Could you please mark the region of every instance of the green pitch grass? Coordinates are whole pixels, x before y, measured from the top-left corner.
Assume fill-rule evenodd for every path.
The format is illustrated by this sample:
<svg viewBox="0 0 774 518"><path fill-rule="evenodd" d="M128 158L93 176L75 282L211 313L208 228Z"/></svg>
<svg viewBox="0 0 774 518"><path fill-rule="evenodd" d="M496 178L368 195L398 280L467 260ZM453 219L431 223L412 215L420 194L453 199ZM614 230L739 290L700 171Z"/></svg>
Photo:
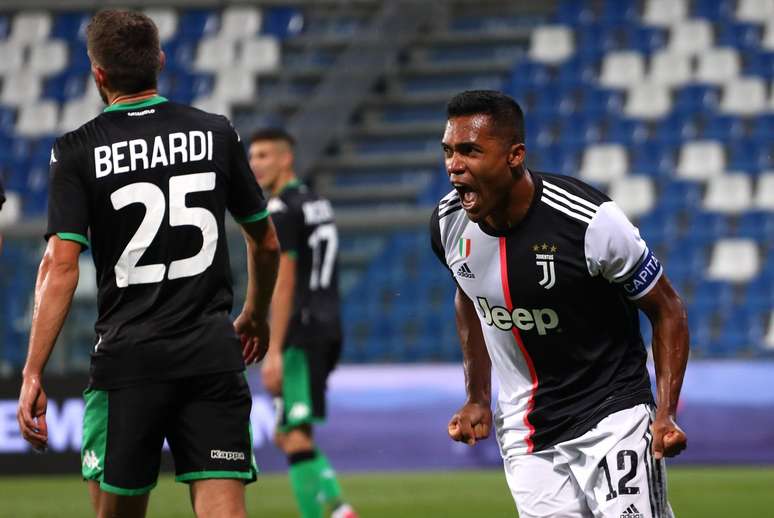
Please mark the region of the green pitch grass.
<svg viewBox="0 0 774 518"><path fill-rule="evenodd" d="M458 472L384 473L346 475L341 478L345 494L364 518L430 518L511 517L516 515L502 473L498 471L456 471ZM774 506L774 468L714 468L672 468L669 472L669 488L670 500L678 518L746 517L771 516ZM91 515L85 485L75 476L0 477L0 518L87 517ZM273 518L297 517L286 476L262 475L257 483L247 486L249 516ZM161 518L192 517L186 486L175 483L166 475L152 493L148 516Z"/></svg>

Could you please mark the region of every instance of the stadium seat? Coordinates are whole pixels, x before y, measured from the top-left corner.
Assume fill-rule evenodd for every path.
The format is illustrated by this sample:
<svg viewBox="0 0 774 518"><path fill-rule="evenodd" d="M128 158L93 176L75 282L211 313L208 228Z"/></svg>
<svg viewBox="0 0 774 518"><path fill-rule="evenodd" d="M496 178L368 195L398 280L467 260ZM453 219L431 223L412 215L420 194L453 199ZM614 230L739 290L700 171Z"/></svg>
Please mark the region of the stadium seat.
<svg viewBox="0 0 774 518"><path fill-rule="evenodd" d="M760 260L758 247L755 241L748 239L728 238L717 241L712 250L710 262L706 275L708 279L740 283L749 281L757 274L760 268Z"/></svg>
<svg viewBox="0 0 774 518"><path fill-rule="evenodd" d="M591 182L606 183L618 178L625 176L628 168L628 162L626 148L620 144L604 143L593 145L586 149L583 155L580 173L581 178Z"/></svg>
<svg viewBox="0 0 774 518"><path fill-rule="evenodd" d="M774 0L738 0L735 13L735 17L740 21L756 23L764 23L771 19L774 19Z"/></svg>
<svg viewBox="0 0 774 518"><path fill-rule="evenodd" d="M60 118L58 123L57 132L61 134L74 130L98 115L102 112L103 107L102 103L89 99L79 98L68 101L62 106Z"/></svg>
<svg viewBox="0 0 774 518"><path fill-rule="evenodd" d="M555 65L563 62L573 55L575 49L572 31L568 27L560 25L547 26L547 25L538 27L533 31L528 55L533 61Z"/></svg>
<svg viewBox="0 0 774 518"><path fill-rule="evenodd" d="M645 24L662 27L669 27L684 20L688 12L687 0L645 0L642 20Z"/></svg>
<svg viewBox="0 0 774 518"><path fill-rule="evenodd" d="M769 171L759 175L753 206L757 209L768 211L774 211L774 171Z"/></svg>
<svg viewBox="0 0 774 518"><path fill-rule="evenodd" d="M16 133L21 136L28 137L36 137L46 135L52 135L56 133L58 116L58 104L54 101L39 101L32 104L25 105L20 107L16 125Z"/></svg>
<svg viewBox="0 0 774 518"><path fill-rule="evenodd" d="M772 310L770 316L768 320L767 332L764 340L764 344L765 348L770 350L774 350L774 310Z"/></svg>
<svg viewBox="0 0 774 518"><path fill-rule="evenodd" d="M207 72L215 72L219 70L233 69L236 59L236 49L237 45L235 40L218 37L209 37L201 40L198 47L194 66L196 70Z"/></svg>
<svg viewBox="0 0 774 518"><path fill-rule="evenodd" d="M695 141L685 143L680 150L677 166L677 175L681 178L693 180L705 180L722 174L725 168L725 152L721 143L714 141Z"/></svg>
<svg viewBox="0 0 774 518"><path fill-rule="evenodd" d="M644 119L659 119L663 117L671 111L672 103L672 96L667 86L650 83L641 83L631 86L628 91L626 103L624 107L625 116Z"/></svg>
<svg viewBox="0 0 774 518"><path fill-rule="evenodd" d="M720 110L725 113L743 116L752 116L764 111L766 106L766 87L762 79L757 77L750 77L746 78L739 78L728 81L724 87L720 103Z"/></svg>
<svg viewBox="0 0 774 518"><path fill-rule="evenodd" d="M192 106L205 111L226 116L226 117L231 118L231 107L230 103L221 98L210 96L196 98L192 102Z"/></svg>
<svg viewBox="0 0 774 518"><path fill-rule="evenodd" d="M256 82L254 77L251 73L247 73L237 68L231 69L223 69L218 72L215 77L215 85L212 93L213 97L222 99L229 102L238 102L245 103L255 101L256 87Z"/></svg>
<svg viewBox="0 0 774 518"><path fill-rule="evenodd" d="M280 64L280 46L279 42L275 37L269 36L264 36L248 39L242 42L241 51L237 63L237 67L246 72L260 73L265 72L270 72L276 70Z"/></svg>
<svg viewBox="0 0 774 518"><path fill-rule="evenodd" d="M655 204L655 189L652 179L641 175L632 175L622 178L617 178L611 181L608 194L630 219L636 219L650 212L653 208Z"/></svg>
<svg viewBox="0 0 774 518"><path fill-rule="evenodd" d="M15 73L21 69L24 63L24 45L13 41L0 41L0 75L5 76Z"/></svg>
<svg viewBox="0 0 774 518"><path fill-rule="evenodd" d="M171 8L156 7L144 9L144 13L152 19L158 28L159 35L159 39L162 45L173 38L176 34L178 26L178 16L176 11Z"/></svg>
<svg viewBox="0 0 774 518"><path fill-rule="evenodd" d="M603 61L599 82L604 86L610 88L626 88L640 83L643 79L645 75L645 66L643 56L639 52L626 50L622 51L611 52L606 55Z"/></svg>
<svg viewBox="0 0 774 518"><path fill-rule="evenodd" d="M669 42L667 47L669 51L680 54L696 55L710 49L713 45L713 37L712 26L708 21L700 19L694 19L671 25L670 36Z"/></svg>
<svg viewBox="0 0 774 518"><path fill-rule="evenodd" d="M3 205L0 211L0 229L6 226L16 222L20 219L21 213L21 199L18 193L13 191L8 190L5 193L6 200Z"/></svg>
<svg viewBox="0 0 774 518"><path fill-rule="evenodd" d="M43 11L21 11L13 18L9 40L21 43L31 43L44 41L49 36L52 25L51 15L47 12Z"/></svg>
<svg viewBox="0 0 774 518"><path fill-rule="evenodd" d="M659 50L652 55L647 80L651 83L673 87L684 85L692 80L692 70L690 57L682 54L674 53L663 50Z"/></svg>
<svg viewBox="0 0 774 518"><path fill-rule="evenodd" d="M774 50L774 19L769 19L766 23L764 27L763 35L761 41L761 45L762 49L769 51Z"/></svg>
<svg viewBox="0 0 774 518"><path fill-rule="evenodd" d="M726 174L709 179L703 203L704 210L729 214L738 214L750 209L752 206L752 181L749 175L743 174Z"/></svg>
<svg viewBox="0 0 774 518"><path fill-rule="evenodd" d="M45 42L37 43L31 46L29 62L29 69L41 76L49 76L64 70L67 65L68 57L68 52L67 45L62 40L50 40Z"/></svg>
<svg viewBox="0 0 774 518"><path fill-rule="evenodd" d="M713 48L699 54L695 79L700 82L721 85L729 81L736 79L739 75L741 65L739 56L736 50L731 48Z"/></svg>
<svg viewBox="0 0 774 518"><path fill-rule="evenodd" d="M256 35L260 29L262 17L261 9L248 5L232 5L225 8L221 15L221 23L220 30L218 34L220 38L234 40L251 37Z"/></svg>
<svg viewBox="0 0 774 518"><path fill-rule="evenodd" d="M28 70L23 70L15 74L5 78L2 85L2 93L0 96L0 102L7 105L16 106L32 103L39 99L42 88L41 80L38 75Z"/></svg>

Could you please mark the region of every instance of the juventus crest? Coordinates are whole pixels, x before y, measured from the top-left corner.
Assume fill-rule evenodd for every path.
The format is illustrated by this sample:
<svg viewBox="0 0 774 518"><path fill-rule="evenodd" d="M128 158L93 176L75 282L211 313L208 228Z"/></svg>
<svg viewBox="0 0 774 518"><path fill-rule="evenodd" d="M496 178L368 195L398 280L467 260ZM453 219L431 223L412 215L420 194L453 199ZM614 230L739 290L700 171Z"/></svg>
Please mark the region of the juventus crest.
<svg viewBox="0 0 774 518"><path fill-rule="evenodd" d="M555 285L556 281L555 265L554 254L557 250L557 246L544 243L539 245L534 245L532 248L536 255L536 265L538 266L541 277L538 282L540 286L546 289L550 289Z"/></svg>

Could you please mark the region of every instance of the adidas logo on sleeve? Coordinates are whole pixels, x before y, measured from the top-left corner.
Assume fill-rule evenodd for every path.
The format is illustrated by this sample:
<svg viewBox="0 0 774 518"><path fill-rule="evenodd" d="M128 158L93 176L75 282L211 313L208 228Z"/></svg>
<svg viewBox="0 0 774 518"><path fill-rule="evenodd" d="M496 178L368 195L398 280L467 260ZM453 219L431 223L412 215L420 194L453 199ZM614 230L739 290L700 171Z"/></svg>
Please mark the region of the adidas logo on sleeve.
<svg viewBox="0 0 774 518"><path fill-rule="evenodd" d="M467 263L463 263L459 268L457 271L456 276L471 279L475 279L475 276L471 270L468 266Z"/></svg>

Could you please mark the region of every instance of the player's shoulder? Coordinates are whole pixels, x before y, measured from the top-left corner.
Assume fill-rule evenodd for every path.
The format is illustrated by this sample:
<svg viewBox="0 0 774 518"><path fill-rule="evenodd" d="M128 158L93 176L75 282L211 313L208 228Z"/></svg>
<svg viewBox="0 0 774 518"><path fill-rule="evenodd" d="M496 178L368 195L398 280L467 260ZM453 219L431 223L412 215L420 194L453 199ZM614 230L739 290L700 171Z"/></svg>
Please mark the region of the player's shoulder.
<svg viewBox="0 0 774 518"><path fill-rule="evenodd" d="M602 205L610 201L609 197L594 187L574 177L559 174L530 171L540 182L540 201L545 205L571 218L586 224L590 223Z"/></svg>
<svg viewBox="0 0 774 518"><path fill-rule="evenodd" d="M431 231L435 234L440 235L442 241L446 242L463 232L469 221L467 215L463 209L459 195L456 190L452 190L437 202L430 219Z"/></svg>
<svg viewBox="0 0 774 518"><path fill-rule="evenodd" d="M183 118L188 118L193 121L195 121L200 125L211 128L215 130L230 131L236 131L231 122L226 116L206 111L190 105L169 101L164 104L166 110L169 110L171 116L177 116Z"/></svg>
<svg viewBox="0 0 774 518"><path fill-rule="evenodd" d="M453 189L439 200L434 209L432 218L439 221L445 218L458 216L464 214L459 194L456 190Z"/></svg>

